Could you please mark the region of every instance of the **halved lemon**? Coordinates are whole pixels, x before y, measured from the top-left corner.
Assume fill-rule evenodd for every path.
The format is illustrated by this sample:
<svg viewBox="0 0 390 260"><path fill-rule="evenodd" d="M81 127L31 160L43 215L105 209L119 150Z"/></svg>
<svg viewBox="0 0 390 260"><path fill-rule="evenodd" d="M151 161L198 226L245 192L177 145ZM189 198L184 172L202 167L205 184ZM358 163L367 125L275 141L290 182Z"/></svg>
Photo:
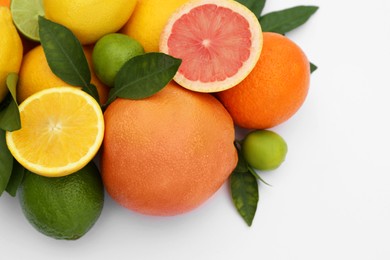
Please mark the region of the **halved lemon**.
<svg viewBox="0 0 390 260"><path fill-rule="evenodd" d="M101 146L104 134L104 122L102 110L97 102L89 95L83 91L73 87L58 87L43 90L34 94L21 103L19 107L21 120L22 129L15 131L6 133L7 146L16 160L27 169L37 174L50 177L58 177L67 175L77 171L82 168L93 159Z"/></svg>

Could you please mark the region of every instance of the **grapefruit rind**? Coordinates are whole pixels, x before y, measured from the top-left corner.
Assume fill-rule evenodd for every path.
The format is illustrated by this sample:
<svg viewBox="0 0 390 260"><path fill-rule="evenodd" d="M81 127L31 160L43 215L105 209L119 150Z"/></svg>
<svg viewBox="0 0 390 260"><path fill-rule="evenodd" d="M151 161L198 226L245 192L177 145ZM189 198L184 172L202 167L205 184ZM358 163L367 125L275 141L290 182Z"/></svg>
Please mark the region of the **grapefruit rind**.
<svg viewBox="0 0 390 260"><path fill-rule="evenodd" d="M198 80L189 79L179 70L173 78L179 85L190 90L207 93L218 92L234 87L244 79L253 69L260 57L263 43L262 30L259 22L256 16L245 6L233 0L195 0L187 3L182 6L172 14L161 34L159 48L161 52L171 55L171 52L168 43L171 36L172 30L177 20L190 12L195 8L205 5L215 5L218 7L222 7L227 8L241 16L248 22L249 26L248 30L249 30L251 36L250 40L251 44L249 51L250 55L246 60L242 62L242 65L234 75L230 76L223 80L219 80L206 82ZM180 57L175 57L183 59L182 64L186 63L186 60Z"/></svg>

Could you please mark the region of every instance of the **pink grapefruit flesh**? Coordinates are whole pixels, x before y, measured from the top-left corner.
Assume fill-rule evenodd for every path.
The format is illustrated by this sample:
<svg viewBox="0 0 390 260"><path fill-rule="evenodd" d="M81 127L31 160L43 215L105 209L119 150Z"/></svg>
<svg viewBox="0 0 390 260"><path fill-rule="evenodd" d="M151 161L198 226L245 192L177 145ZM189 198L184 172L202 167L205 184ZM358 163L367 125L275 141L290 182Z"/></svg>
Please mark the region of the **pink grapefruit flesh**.
<svg viewBox="0 0 390 260"><path fill-rule="evenodd" d="M262 46L262 36L260 24L252 12L241 4L231 0L198 0L187 3L172 15L163 31L160 42L160 51L181 59L182 63L174 79L179 85L192 90L202 92L217 92L233 87L243 80L250 72L258 61Z"/></svg>

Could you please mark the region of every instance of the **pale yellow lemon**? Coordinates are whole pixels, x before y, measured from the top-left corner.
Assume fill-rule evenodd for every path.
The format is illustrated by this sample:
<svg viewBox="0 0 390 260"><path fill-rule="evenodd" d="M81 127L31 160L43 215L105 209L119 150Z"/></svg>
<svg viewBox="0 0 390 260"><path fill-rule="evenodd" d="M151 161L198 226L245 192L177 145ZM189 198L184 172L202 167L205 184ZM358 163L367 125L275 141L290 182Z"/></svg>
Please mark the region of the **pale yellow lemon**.
<svg viewBox="0 0 390 260"><path fill-rule="evenodd" d="M43 0L44 9L46 18L55 22L63 25L70 29L76 36L82 44L88 44L93 43L106 34L118 31L129 19L137 3L137 0L117 0L113 1L97 0L68 0L64 1L52 0Z"/></svg>
<svg viewBox="0 0 390 260"><path fill-rule="evenodd" d="M159 52L159 42L162 31L169 18L174 11L189 0L139 0L133 14L130 19L122 29L122 32L132 37L141 43L144 48L145 52Z"/></svg>
<svg viewBox="0 0 390 260"><path fill-rule="evenodd" d="M6 79L9 73L13 72L18 73L21 65L23 54L23 48L21 40L19 35L12 21L11 13L8 7L0 6L0 102L4 99L8 92L6 84Z"/></svg>

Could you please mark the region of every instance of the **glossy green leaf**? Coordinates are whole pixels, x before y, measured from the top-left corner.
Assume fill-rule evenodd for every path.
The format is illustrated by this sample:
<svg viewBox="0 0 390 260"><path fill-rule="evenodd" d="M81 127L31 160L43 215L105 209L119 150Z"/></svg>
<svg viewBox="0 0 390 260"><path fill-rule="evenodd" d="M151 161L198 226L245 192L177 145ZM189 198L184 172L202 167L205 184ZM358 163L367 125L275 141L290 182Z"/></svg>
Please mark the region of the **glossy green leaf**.
<svg viewBox="0 0 390 260"><path fill-rule="evenodd" d="M248 172L249 166L242 153L239 146L239 142L237 141L234 143L237 151L238 156L238 160L235 170L234 168L234 172Z"/></svg>
<svg viewBox="0 0 390 260"><path fill-rule="evenodd" d="M91 83L85 86L83 86L82 90L89 94L90 95L95 98L95 99L98 103L99 105L100 103L100 101L99 94L97 90L96 86Z"/></svg>
<svg viewBox="0 0 390 260"><path fill-rule="evenodd" d="M4 108L0 112L0 128L7 131L12 131L20 129L21 127L20 115L17 102L16 95L16 90L18 79L18 75L15 73L10 73L7 77L6 82L7 88L8 86L9 93L7 97L4 101L6 104Z"/></svg>
<svg viewBox="0 0 390 260"><path fill-rule="evenodd" d="M4 129L0 129L0 197L6 188L10 178L12 172L13 164L13 157L10 152L6 144L5 133Z"/></svg>
<svg viewBox="0 0 390 260"><path fill-rule="evenodd" d="M250 166L249 165L248 170L256 179L257 179L263 183L268 186L273 186L269 184L259 175L259 173Z"/></svg>
<svg viewBox="0 0 390 260"><path fill-rule="evenodd" d="M13 164L13 168L11 176L7 185L6 190L11 196L15 197L18 189L23 180L26 169L15 160L14 160Z"/></svg>
<svg viewBox="0 0 390 260"><path fill-rule="evenodd" d="M167 85L172 79L176 73L181 63L181 60L162 53L147 53L142 55L136 56L131 59L124 64L116 76L114 86L110 91L107 104L109 104L117 97L133 99L142 99L151 96L159 91Z"/></svg>
<svg viewBox="0 0 390 260"><path fill-rule="evenodd" d="M264 32L274 32L284 34L302 25L318 10L318 6L296 6L296 7L285 9L280 11L272 12L260 17L259 21L261 25Z"/></svg>
<svg viewBox="0 0 390 260"><path fill-rule="evenodd" d="M261 14L264 8L266 1L267 0L237 0L235 1L239 2L244 5L253 12L256 16L256 17L260 17Z"/></svg>
<svg viewBox="0 0 390 260"><path fill-rule="evenodd" d="M81 44L72 32L67 28L61 25L46 19L40 16L39 19L39 32L40 38L49 66L54 74L70 85L82 87L84 91L85 91L99 101L98 93L95 87L90 84L91 78L91 73Z"/></svg>
<svg viewBox="0 0 390 260"><path fill-rule="evenodd" d="M242 172L233 172L230 177L230 188L233 201L236 208L239 213L246 222L248 226L251 226L256 213L259 197L258 190L258 186L257 179L249 171L244 173Z"/></svg>
<svg viewBox="0 0 390 260"><path fill-rule="evenodd" d="M314 64L312 63L310 63L310 72L312 73L317 70L318 67Z"/></svg>

